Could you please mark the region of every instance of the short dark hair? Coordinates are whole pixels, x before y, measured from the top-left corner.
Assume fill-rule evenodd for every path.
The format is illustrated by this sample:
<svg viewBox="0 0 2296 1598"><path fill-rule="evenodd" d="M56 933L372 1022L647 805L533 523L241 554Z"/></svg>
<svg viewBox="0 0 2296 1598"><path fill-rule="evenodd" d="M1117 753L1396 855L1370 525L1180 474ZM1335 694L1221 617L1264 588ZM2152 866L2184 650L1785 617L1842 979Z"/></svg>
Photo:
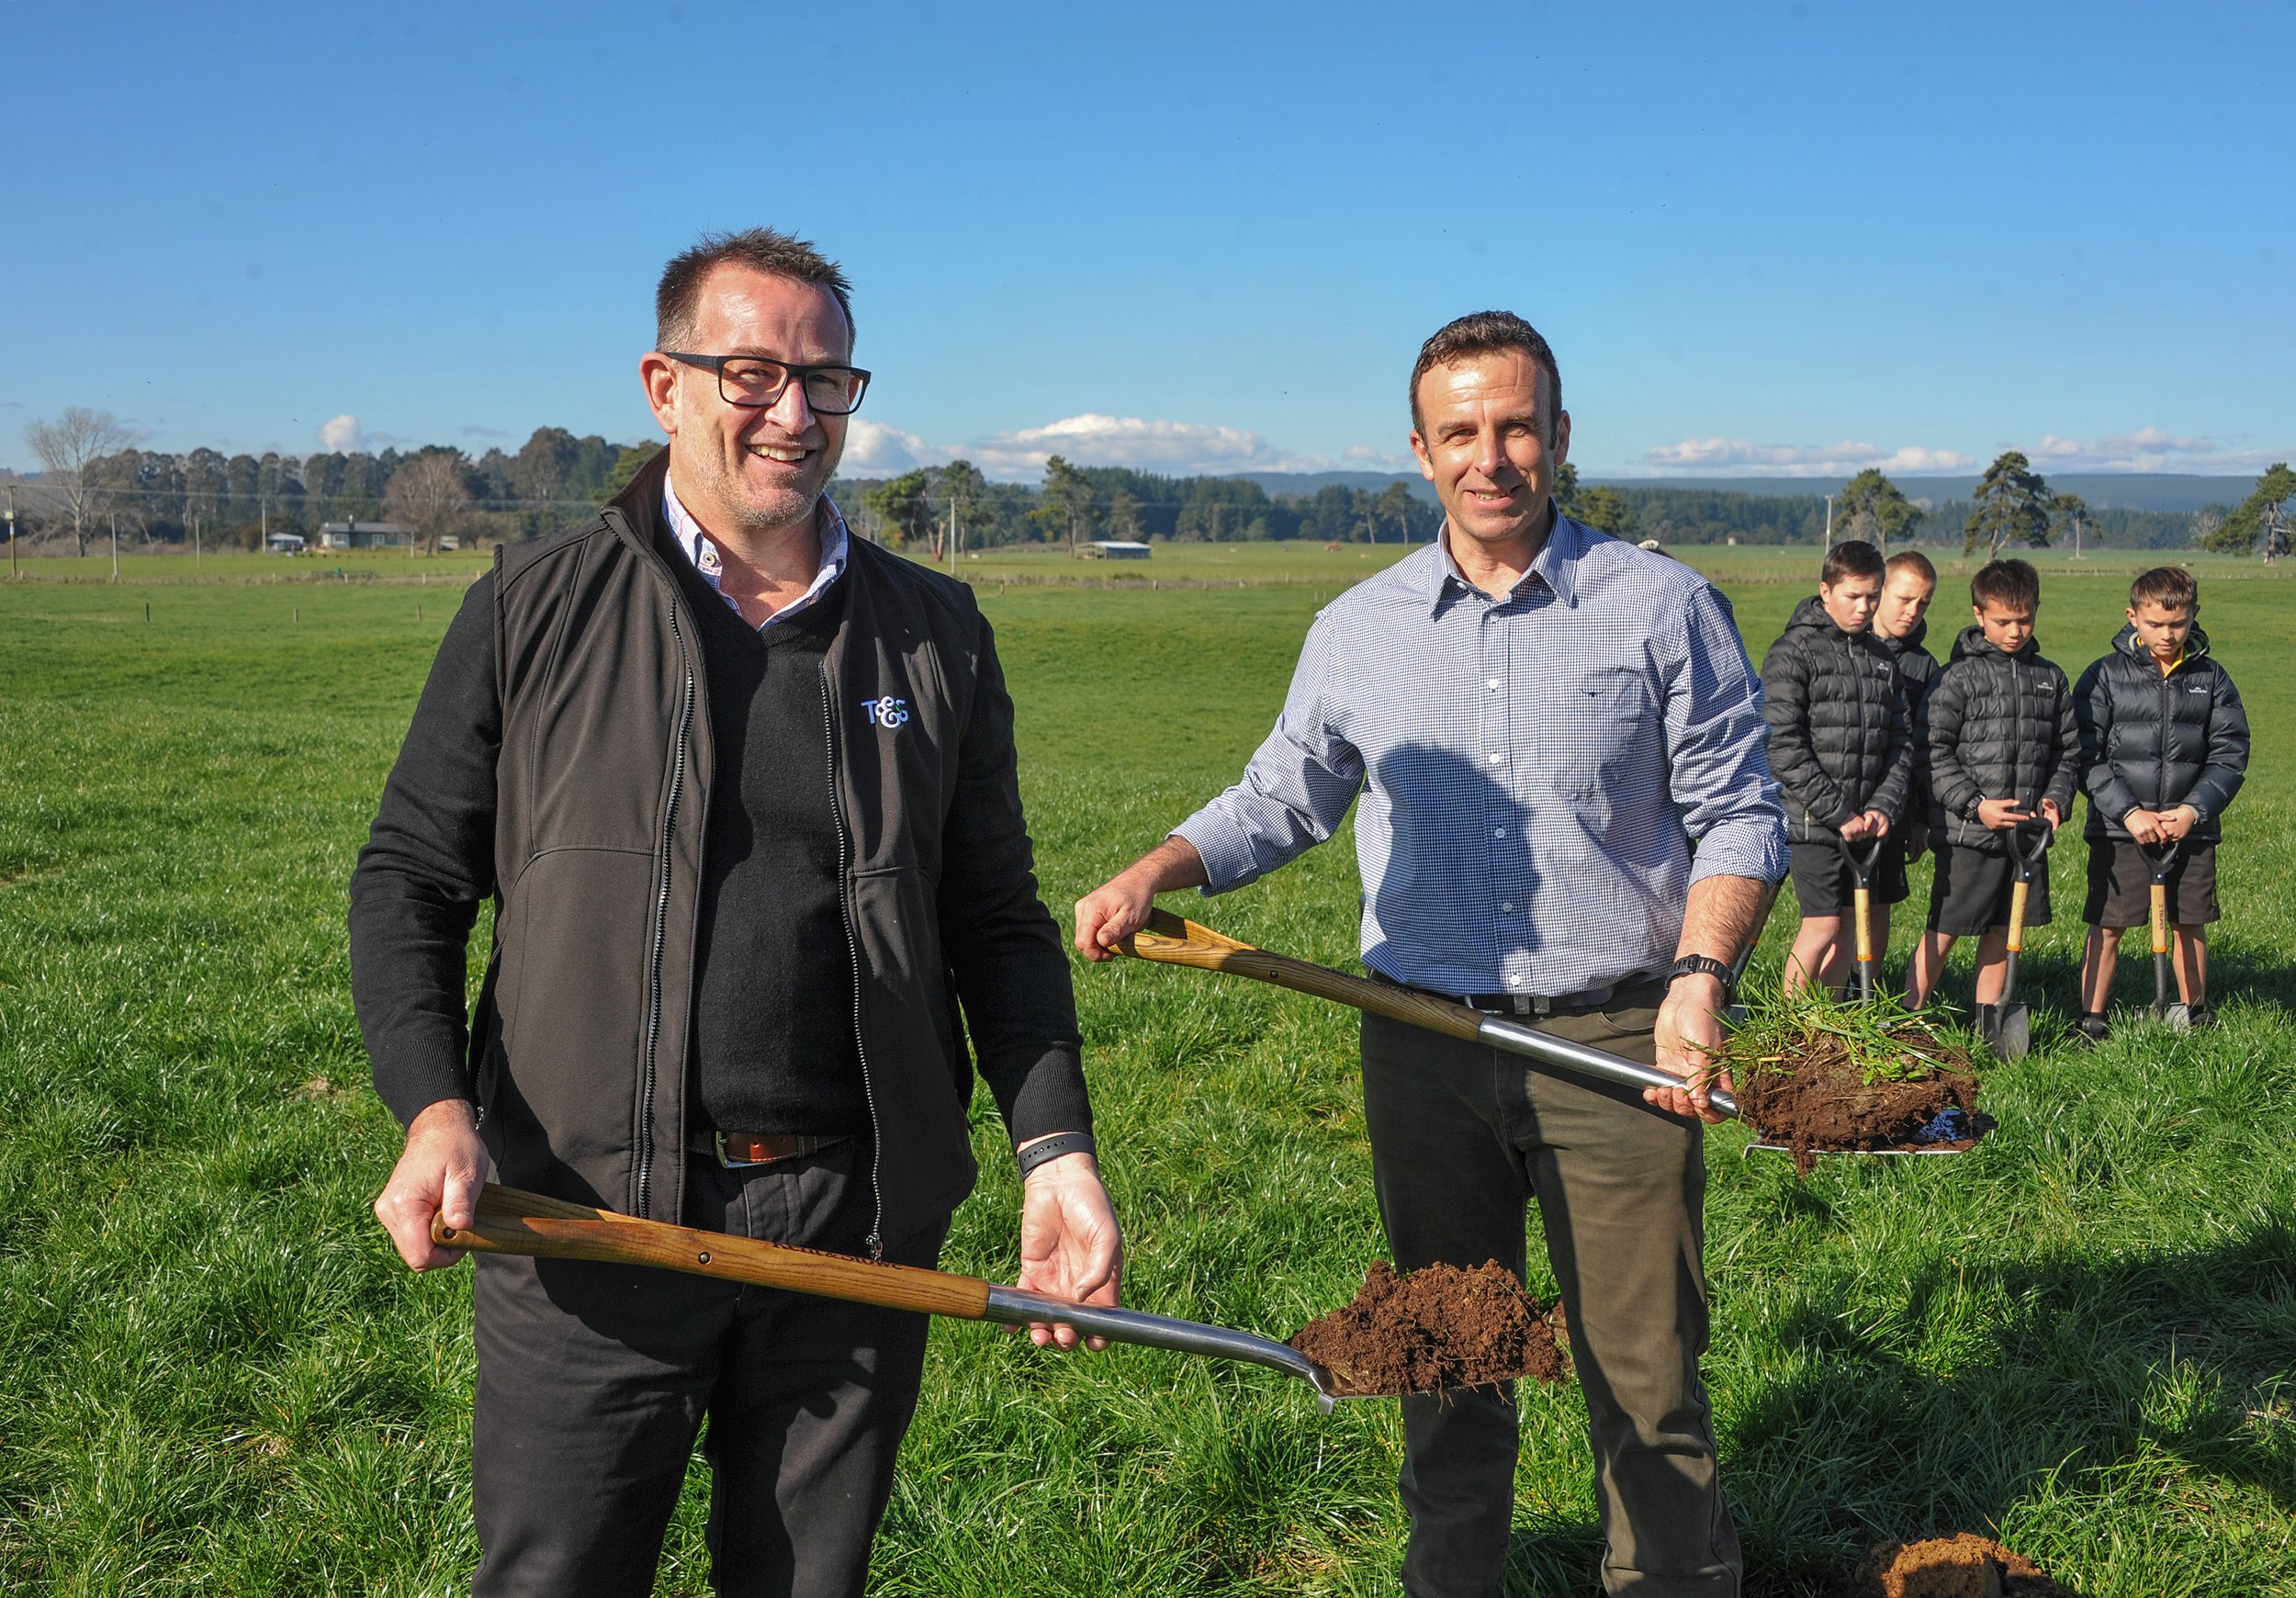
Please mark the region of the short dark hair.
<svg viewBox="0 0 2296 1598"><path fill-rule="evenodd" d="M1424 428L1418 391L1420 381L1434 366L1454 363L1472 355L1514 350L1526 354L1545 375L1545 390L1539 411L1539 422L1545 440L1551 441L1561 401L1559 369L1550 345L1534 327L1510 311L1489 310L1460 317L1444 326L1423 343L1409 382L1409 406L1414 432Z"/></svg>
<svg viewBox="0 0 2296 1598"><path fill-rule="evenodd" d="M838 264L825 256L813 242L762 226L737 232L707 234L667 263L659 279L656 298L658 350L686 350L692 338L701 284L714 269L724 264L737 264L829 290L848 324L848 354L853 348L854 329L850 282Z"/></svg>
<svg viewBox="0 0 2296 1598"><path fill-rule="evenodd" d="M1911 569L1933 588L1937 582L1938 575L1936 568L1929 557L1919 550L1906 549L1890 556L1886 563L1887 573L1893 575L1901 570Z"/></svg>
<svg viewBox="0 0 2296 1598"><path fill-rule="evenodd" d="M2148 602L2158 604L2165 609L2197 608L2198 581L2186 568L2164 566L2144 571L2134 580L2130 590L2129 608L2134 610Z"/></svg>
<svg viewBox="0 0 2296 1598"><path fill-rule="evenodd" d="M2041 580L2035 568L2022 559L1994 560L1979 569L1971 580L1972 604L1981 607L1993 603L2008 610L2037 610Z"/></svg>
<svg viewBox="0 0 2296 1598"><path fill-rule="evenodd" d="M1875 546L1863 540L1848 540L1834 545L1827 550L1821 566L1820 585L1830 587L1848 577L1863 577L1879 580L1885 578L1886 563Z"/></svg>

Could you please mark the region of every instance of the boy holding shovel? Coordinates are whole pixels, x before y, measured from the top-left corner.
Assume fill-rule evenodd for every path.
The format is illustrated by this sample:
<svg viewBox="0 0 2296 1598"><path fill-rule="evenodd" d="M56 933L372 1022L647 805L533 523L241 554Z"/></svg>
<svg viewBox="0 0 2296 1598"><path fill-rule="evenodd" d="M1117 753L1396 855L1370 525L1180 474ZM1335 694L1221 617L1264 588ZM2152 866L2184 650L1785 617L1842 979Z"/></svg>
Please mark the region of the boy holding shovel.
<svg viewBox="0 0 2296 1598"><path fill-rule="evenodd" d="M2152 873L2164 856L2177 982L2191 1026L2210 1024L2206 1001L2206 925L2219 918L2214 859L2222 812L2242 785L2251 738L2240 695L2197 624L2197 581L2185 568L2162 566L2139 575L2132 586L2125 624L2107 654L2086 670L2075 694L2081 737L2081 782L2088 794L2088 893L2083 917L2089 928L2083 961L2080 1035L2092 1045L2109 1037L2106 1010L2123 931L2149 920Z"/></svg>
<svg viewBox="0 0 2296 1598"><path fill-rule="evenodd" d="M2030 563L2010 558L1988 563L1971 580L1975 624L1963 629L1929 699L1927 716L1935 868L1928 930L1918 946L1908 981L1908 1006L1919 1009L1934 991L1953 943L1961 936L1981 935L1974 996L1978 1007L1998 1005L2005 983L2012 897L2017 881L2020 828L2059 826L2074 797L2079 743L2070 684L2061 669L2039 655L2033 631L2039 598L2039 575ZM2045 925L2051 918L2045 867L2032 883L2023 924Z"/></svg>
<svg viewBox="0 0 2296 1598"><path fill-rule="evenodd" d="M1802 921L1784 975L1790 989L1815 983L1836 987L1845 976L1851 949L1842 933L1856 881L1849 852L1874 859L1868 871L1874 898L1885 906L1908 896L1904 856L1889 835L1903 815L1912 779L1913 753L1908 701L1892 656L1871 631L1886 577L1885 561L1871 543L1847 540L1827 550L1818 594L1802 601L1765 658L1761 672L1771 769L1784 790L1794 883Z"/></svg>

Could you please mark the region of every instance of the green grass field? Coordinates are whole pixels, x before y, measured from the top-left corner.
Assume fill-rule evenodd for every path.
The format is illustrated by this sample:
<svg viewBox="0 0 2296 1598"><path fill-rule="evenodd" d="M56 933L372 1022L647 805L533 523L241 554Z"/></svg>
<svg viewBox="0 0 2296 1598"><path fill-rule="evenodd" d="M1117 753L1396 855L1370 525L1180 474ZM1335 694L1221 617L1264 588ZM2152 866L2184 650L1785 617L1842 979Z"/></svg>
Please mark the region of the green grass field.
<svg viewBox="0 0 2296 1598"><path fill-rule="evenodd" d="M449 1593L467 1572L468 1273L412 1278L366 1211L397 1150L398 1130L370 1094L347 995L343 889L377 792L456 593L374 582L180 586L189 572L129 568L152 582L0 586L0 1588L70 1594ZM2208 563L2203 619L2248 699L2257 756L2228 825L2216 966L2223 1030L2179 1038L2135 1022L2151 981L2142 955L2124 969L2122 1031L2094 1056L2062 1044L2078 952L2079 848L2056 853L2057 924L2034 934L2026 962L2038 1048L1987 1077L1998 1133L1961 1159L1828 1161L1805 1183L1728 1127L1710 1136L1709 1256L1717 1333L1707 1375L1756 1592L1792 1594L1875 1540L1956 1528L1996 1532L2089 1598L2296 1593L2296 941L2281 916L2296 885L2290 591L2274 572ZM1401 1542L1394 1406L1354 1403L1322 1421L1303 1389L1267 1373L1132 1349L1059 1358L979 1326L942 1322L875 1570L882 1593L1391 1593ZM1106 1165L1130 1234L1130 1302L1281 1335L1347 1297L1379 1251L1348 1014L1253 984L1131 963L1077 973ZM1143 591L983 580L1020 711L1024 780L1048 898L1057 912L1231 779L1272 718L1313 605L1371 568L1365 550L1159 549L1157 574L1245 584ZM1597 1555L1581 1400L1569 1389L1526 1392L1514 1592L1590 1593ZM1343 840L1199 915L1225 931L1332 964L1355 955L1354 861ZM2042 647L2076 673L2110 636L2131 556L2049 564ZM987 1179L952 1233L951 1268L1011 1279L1017 1185L985 1095L975 1115ZM1730 589L1758 655L1801 591L1808 552L1694 551ZM660 1591L705 1592L697 1482L689 1482ZM1781 909L1761 962L1773 972L1794 928ZM1946 991L1967 996L1965 949Z"/></svg>

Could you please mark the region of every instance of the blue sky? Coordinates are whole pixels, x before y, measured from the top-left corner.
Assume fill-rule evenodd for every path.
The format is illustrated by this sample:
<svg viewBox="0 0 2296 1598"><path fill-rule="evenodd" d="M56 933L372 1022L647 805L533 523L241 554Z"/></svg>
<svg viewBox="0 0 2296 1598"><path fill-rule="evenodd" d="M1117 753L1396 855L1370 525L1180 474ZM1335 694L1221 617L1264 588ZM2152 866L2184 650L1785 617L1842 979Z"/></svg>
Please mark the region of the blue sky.
<svg viewBox="0 0 2296 1598"><path fill-rule="evenodd" d="M861 361L878 374L849 452L849 471L969 456L1001 476L1032 477L1044 454L1176 471L1403 466L1403 381L1420 340L1452 315L1499 305L1529 316L1556 344L1582 469L1627 474L1964 470L2017 446L2045 468L2247 472L2296 453L2293 5L1496 5L1465 10L1339 5L978 6L440 5L171 6L0 0L7 239L0 256L0 466L31 467L22 423L75 402L115 411L159 449L516 445L545 422L629 441L654 434L635 378L659 263L703 230L770 222L818 240L856 279Z"/></svg>

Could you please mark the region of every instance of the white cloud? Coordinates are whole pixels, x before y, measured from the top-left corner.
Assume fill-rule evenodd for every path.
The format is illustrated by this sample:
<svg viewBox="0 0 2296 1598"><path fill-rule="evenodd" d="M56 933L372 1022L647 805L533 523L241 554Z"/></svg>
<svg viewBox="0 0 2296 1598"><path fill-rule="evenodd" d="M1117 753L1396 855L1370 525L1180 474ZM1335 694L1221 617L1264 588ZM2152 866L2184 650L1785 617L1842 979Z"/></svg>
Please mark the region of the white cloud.
<svg viewBox="0 0 2296 1598"><path fill-rule="evenodd" d="M1416 459L1409 452L1383 452L1372 445L1357 444L1347 446L1342 456L1349 467L1358 469L1397 472L1416 469Z"/></svg>
<svg viewBox="0 0 2296 1598"><path fill-rule="evenodd" d="M2035 467L2053 471L2155 472L2240 475L2262 471L2276 461L2285 461L2296 455L2290 448L2259 451L2229 451L2211 439L2174 435L2158 427L2147 426L2127 433L2085 442L2047 434L2028 454Z"/></svg>
<svg viewBox="0 0 2296 1598"><path fill-rule="evenodd" d="M357 452L363 446L364 439L359 419L354 414L344 413L333 417L320 427L318 436L322 449L334 454L350 454Z"/></svg>
<svg viewBox="0 0 2296 1598"><path fill-rule="evenodd" d="M927 464L942 464L953 457L951 452L934 447L917 435L857 417L850 424L839 471L850 477L892 477Z"/></svg>
<svg viewBox="0 0 2296 1598"><path fill-rule="evenodd" d="M1658 446L1644 453L1643 464L1655 472L1692 475L1755 475L1820 478L1850 475L1871 467L1899 475L1969 470L1976 464L1971 456L1953 451L1909 445L1887 452L1864 443L1847 442L1828 445L1762 445L1744 440L1716 437Z"/></svg>

